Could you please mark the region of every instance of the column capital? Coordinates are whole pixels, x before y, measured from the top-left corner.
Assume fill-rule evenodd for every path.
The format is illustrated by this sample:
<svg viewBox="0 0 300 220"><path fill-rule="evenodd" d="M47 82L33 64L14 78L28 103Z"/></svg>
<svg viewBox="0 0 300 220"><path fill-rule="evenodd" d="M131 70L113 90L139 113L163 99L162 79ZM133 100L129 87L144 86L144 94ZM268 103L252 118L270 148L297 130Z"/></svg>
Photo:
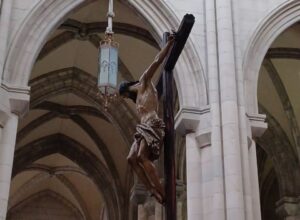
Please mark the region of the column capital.
<svg viewBox="0 0 300 220"><path fill-rule="evenodd" d="M209 146L211 143L211 119L210 106L204 106L203 108L187 107L182 107L179 111L175 118L175 128L178 133L182 135L185 135L189 133L195 133L195 137L198 143L201 147Z"/></svg>
<svg viewBox="0 0 300 220"><path fill-rule="evenodd" d="M176 116L175 117L175 127L176 131L183 135L190 133L196 132L197 129L201 120L205 116L209 113L210 113L210 107L208 106L203 107L205 108L199 108L193 107L183 106L178 112Z"/></svg>
<svg viewBox="0 0 300 220"><path fill-rule="evenodd" d="M276 204L277 208L276 211L281 217L300 217L300 196L296 197L284 197L279 200Z"/></svg>
<svg viewBox="0 0 300 220"><path fill-rule="evenodd" d="M2 81L1 86L1 88L8 92L8 93L12 93L13 95L13 93L29 95L30 89L30 87L28 86L24 86L26 87L22 86L18 85L19 86L13 85L12 85L7 82Z"/></svg>
<svg viewBox="0 0 300 220"><path fill-rule="evenodd" d="M22 117L29 111L30 87L18 87L10 85L4 82L2 82L1 87L1 89L5 92L8 99L8 101L7 105L9 106L11 113L13 113L20 117Z"/></svg>
<svg viewBox="0 0 300 220"><path fill-rule="evenodd" d="M10 104L11 112L15 114L20 117L23 117L29 110L29 100L24 99L10 98L9 100Z"/></svg>
<svg viewBox="0 0 300 220"><path fill-rule="evenodd" d="M268 125L265 121L266 119L266 115L264 114L251 114L247 113L246 115L249 121L251 130L252 137L255 138L262 136L265 131L268 127Z"/></svg>
<svg viewBox="0 0 300 220"><path fill-rule="evenodd" d="M248 146L250 147L252 144L252 140L256 138L261 137L268 127L268 125L265 121L266 119L266 115L262 114L252 114L246 113L246 116L248 120Z"/></svg>

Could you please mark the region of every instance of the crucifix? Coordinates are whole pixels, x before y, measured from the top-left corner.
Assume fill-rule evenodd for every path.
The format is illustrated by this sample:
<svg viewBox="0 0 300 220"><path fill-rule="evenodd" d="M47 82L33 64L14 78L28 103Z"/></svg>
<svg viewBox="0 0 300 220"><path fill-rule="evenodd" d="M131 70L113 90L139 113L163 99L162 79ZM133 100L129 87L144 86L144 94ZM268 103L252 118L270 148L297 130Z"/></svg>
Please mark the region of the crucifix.
<svg viewBox="0 0 300 220"><path fill-rule="evenodd" d="M194 15L186 14L183 19L177 32L171 33L164 33L163 40L164 47L159 53L151 65L147 68L138 81L134 82L124 82L120 84L119 90L119 94L125 98L129 98L136 103L136 108L141 122L136 127L136 132L134 136L134 142L127 158L129 163L139 178L157 201L165 206L166 212L166 220L176 220L176 184L175 161L174 131L173 78L173 70L188 38L195 21ZM164 144L164 168L165 188L161 184L153 162L157 159ZM152 82L152 78L158 68L164 61L164 69L156 88ZM164 118L163 120L158 117L158 103L161 95L163 96L163 104Z"/></svg>

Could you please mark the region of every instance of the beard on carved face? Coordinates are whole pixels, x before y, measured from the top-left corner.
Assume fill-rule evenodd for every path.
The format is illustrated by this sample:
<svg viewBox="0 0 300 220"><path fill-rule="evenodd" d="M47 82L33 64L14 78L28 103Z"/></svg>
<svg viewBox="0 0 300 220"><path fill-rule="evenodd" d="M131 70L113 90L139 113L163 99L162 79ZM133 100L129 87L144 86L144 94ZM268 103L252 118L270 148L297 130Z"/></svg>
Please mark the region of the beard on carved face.
<svg viewBox="0 0 300 220"><path fill-rule="evenodd" d="M129 88L129 87L138 83L139 81L130 82L126 81L124 81L120 83L119 88L119 92L120 96L122 96L130 99L135 103L136 103L137 93L137 92L130 91Z"/></svg>

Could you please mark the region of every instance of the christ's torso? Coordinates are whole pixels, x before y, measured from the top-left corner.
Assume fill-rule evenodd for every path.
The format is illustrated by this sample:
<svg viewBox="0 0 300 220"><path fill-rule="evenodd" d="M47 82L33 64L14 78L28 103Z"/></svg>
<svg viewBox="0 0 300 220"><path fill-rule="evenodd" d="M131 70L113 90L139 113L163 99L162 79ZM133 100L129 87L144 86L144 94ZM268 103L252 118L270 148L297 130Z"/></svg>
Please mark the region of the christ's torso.
<svg viewBox="0 0 300 220"><path fill-rule="evenodd" d="M148 120L153 119L157 119L158 117L157 113L158 109L158 100L156 88L154 86L152 82L142 88L141 84L138 88L137 94L136 105L137 111L142 123L146 123Z"/></svg>

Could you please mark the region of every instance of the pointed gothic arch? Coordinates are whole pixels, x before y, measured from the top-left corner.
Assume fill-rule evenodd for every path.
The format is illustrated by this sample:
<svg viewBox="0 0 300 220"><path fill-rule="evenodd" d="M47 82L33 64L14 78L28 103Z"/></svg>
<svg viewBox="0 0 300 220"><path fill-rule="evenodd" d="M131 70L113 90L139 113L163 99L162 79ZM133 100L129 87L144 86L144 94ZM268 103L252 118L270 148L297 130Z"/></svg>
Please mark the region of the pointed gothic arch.
<svg viewBox="0 0 300 220"><path fill-rule="evenodd" d="M2 83L7 90L20 89L25 93L29 91L28 83L32 68L38 56L50 33L54 31L73 10L83 4L87 4L96 0L66 0L62 1L48 0L39 2L26 18L24 22L19 29L10 46L4 68L4 73ZM177 87L181 106L199 106L207 104L207 91L203 68L194 44L192 39L188 41L179 61L176 66L175 73L175 79ZM171 10L165 2L153 0L146 1L130 0L120 2L127 4L145 19L152 29L151 33L158 43L160 42L162 33L173 28L178 27L180 20Z"/></svg>
<svg viewBox="0 0 300 220"><path fill-rule="evenodd" d="M280 5L272 11L260 22L258 26L255 30L247 47L243 61L243 68L244 78L246 106L246 110L248 114L254 113L258 113L258 104L257 93L259 73L260 68L262 64L264 58L267 52L271 45L278 36L285 30L300 20L300 2L296 0L291 0L293 1L288 1Z"/></svg>
<svg viewBox="0 0 300 220"><path fill-rule="evenodd" d="M12 219L13 215L17 213L29 204L38 202L41 198L47 198L47 197L52 199L63 206L78 219L85 219L84 214L70 201L69 200L58 193L54 191L50 190L46 190L35 193L24 200L23 200L15 206L10 209L7 215L7 219Z"/></svg>
<svg viewBox="0 0 300 220"><path fill-rule="evenodd" d="M78 142L71 138L60 133L55 134L40 138L29 143L19 148L15 153L12 175L13 177L24 170L29 165L35 161L46 156L57 153L61 154L78 164L92 179L102 193L107 205L112 208L109 211L109 218L114 220L121 219L124 207L124 203L123 196L118 191L115 181L106 167L100 160L97 160L96 156Z"/></svg>

